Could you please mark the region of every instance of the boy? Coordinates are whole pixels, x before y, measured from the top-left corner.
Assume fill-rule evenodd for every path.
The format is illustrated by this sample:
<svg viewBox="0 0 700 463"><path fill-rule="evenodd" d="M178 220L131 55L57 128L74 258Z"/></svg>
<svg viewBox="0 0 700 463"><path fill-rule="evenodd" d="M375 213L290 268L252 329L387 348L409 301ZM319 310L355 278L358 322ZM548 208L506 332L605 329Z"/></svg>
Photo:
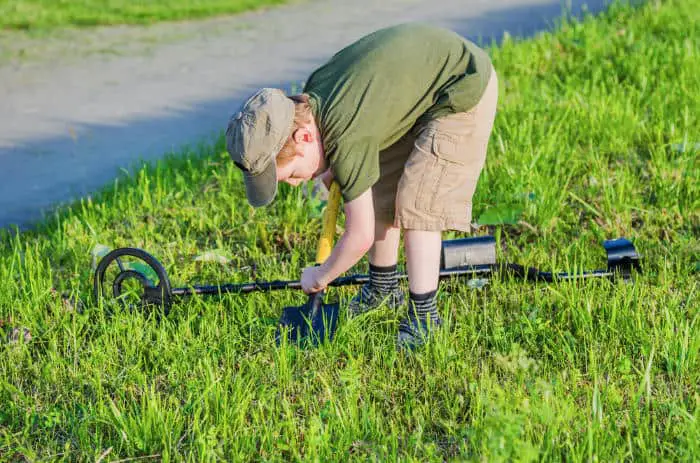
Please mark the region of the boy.
<svg viewBox="0 0 700 463"><path fill-rule="evenodd" d="M441 230L470 231L471 201L485 158L497 102L497 76L485 51L451 31L422 24L403 24L376 31L341 50L310 76L301 95L288 97L277 89L262 89L255 93L230 120L226 131L227 149L236 165L243 170L248 202L257 208L273 201L279 180L295 186L320 175L327 187L334 178L339 184L344 201L345 230L325 264L304 269L300 280L306 294L322 290L369 251L370 283L363 287L348 305L351 316L366 312L384 303L397 310L405 299L399 288L396 271L400 233L403 228L409 285L409 307L399 326L398 343L402 348L420 345L433 327L441 324L436 304L441 248Z"/></svg>

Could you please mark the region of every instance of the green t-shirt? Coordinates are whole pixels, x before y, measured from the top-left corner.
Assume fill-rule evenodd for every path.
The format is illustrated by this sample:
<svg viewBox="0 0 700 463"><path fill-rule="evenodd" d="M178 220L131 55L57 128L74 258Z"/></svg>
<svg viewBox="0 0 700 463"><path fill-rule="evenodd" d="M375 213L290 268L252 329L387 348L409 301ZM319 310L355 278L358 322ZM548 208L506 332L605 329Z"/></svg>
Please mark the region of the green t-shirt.
<svg viewBox="0 0 700 463"><path fill-rule="evenodd" d="M379 152L393 144L413 127L447 114L467 111L476 105L484 92L492 69L490 60L486 53L471 42L451 31L427 25L411 23L382 29L362 38L338 52L324 65L312 73L302 91L310 96L311 108L321 133L325 154L346 201L353 200L375 184L379 178Z"/></svg>

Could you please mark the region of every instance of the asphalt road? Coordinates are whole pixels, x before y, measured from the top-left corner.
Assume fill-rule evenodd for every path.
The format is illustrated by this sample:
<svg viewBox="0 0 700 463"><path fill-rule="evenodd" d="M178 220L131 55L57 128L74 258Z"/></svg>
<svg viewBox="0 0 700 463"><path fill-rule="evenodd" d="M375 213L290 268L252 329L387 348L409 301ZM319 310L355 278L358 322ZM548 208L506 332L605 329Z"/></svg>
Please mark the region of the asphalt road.
<svg viewBox="0 0 700 463"><path fill-rule="evenodd" d="M163 24L146 28L120 27L73 32L48 39L6 40L0 43L0 227L15 225L25 228L51 211L55 205L84 196L113 180L124 168L139 160L152 160L183 147L211 139L223 129L228 118L242 100L260 86L276 86L287 89L300 82L341 47L378 28L402 22L421 21L445 26L482 44L501 39L505 30L518 38L551 27L565 8L578 16L583 8L596 14L608 4L605 0L576 1L540 0L308 0L265 11L203 21Z"/></svg>

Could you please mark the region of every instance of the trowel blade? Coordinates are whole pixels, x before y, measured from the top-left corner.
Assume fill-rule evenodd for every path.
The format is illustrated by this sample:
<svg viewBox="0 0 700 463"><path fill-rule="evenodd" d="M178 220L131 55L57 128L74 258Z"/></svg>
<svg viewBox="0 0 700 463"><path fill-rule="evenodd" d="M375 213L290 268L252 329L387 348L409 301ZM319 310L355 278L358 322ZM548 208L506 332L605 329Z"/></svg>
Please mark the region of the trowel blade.
<svg viewBox="0 0 700 463"><path fill-rule="evenodd" d="M286 336L288 342L298 343L304 340L309 340L315 345L323 342L327 339L332 340L337 327L339 312L339 303L322 304L314 311L314 298L310 298L309 302L302 306L297 306L284 308L283 312L280 318L276 335L276 339L278 346L281 342L283 336Z"/></svg>

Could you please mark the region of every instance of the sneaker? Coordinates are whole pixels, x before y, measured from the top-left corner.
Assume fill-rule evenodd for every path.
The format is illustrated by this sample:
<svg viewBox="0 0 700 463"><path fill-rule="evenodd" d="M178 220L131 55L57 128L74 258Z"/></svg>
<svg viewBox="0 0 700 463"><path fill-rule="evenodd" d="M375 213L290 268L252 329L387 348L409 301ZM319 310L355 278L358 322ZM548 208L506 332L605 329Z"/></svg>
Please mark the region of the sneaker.
<svg viewBox="0 0 700 463"><path fill-rule="evenodd" d="M442 326L442 320L438 317L433 319L424 317L419 317L414 313L409 312L407 316L401 320L398 331L397 342L399 349L413 350L425 344L428 340L434 331Z"/></svg>
<svg viewBox="0 0 700 463"><path fill-rule="evenodd" d="M348 313L351 317L360 315L377 308L383 304L394 310L400 307L404 302L404 295L402 290L398 288L388 293L382 293L372 288L368 282L361 287L359 292L350 302L348 306Z"/></svg>

